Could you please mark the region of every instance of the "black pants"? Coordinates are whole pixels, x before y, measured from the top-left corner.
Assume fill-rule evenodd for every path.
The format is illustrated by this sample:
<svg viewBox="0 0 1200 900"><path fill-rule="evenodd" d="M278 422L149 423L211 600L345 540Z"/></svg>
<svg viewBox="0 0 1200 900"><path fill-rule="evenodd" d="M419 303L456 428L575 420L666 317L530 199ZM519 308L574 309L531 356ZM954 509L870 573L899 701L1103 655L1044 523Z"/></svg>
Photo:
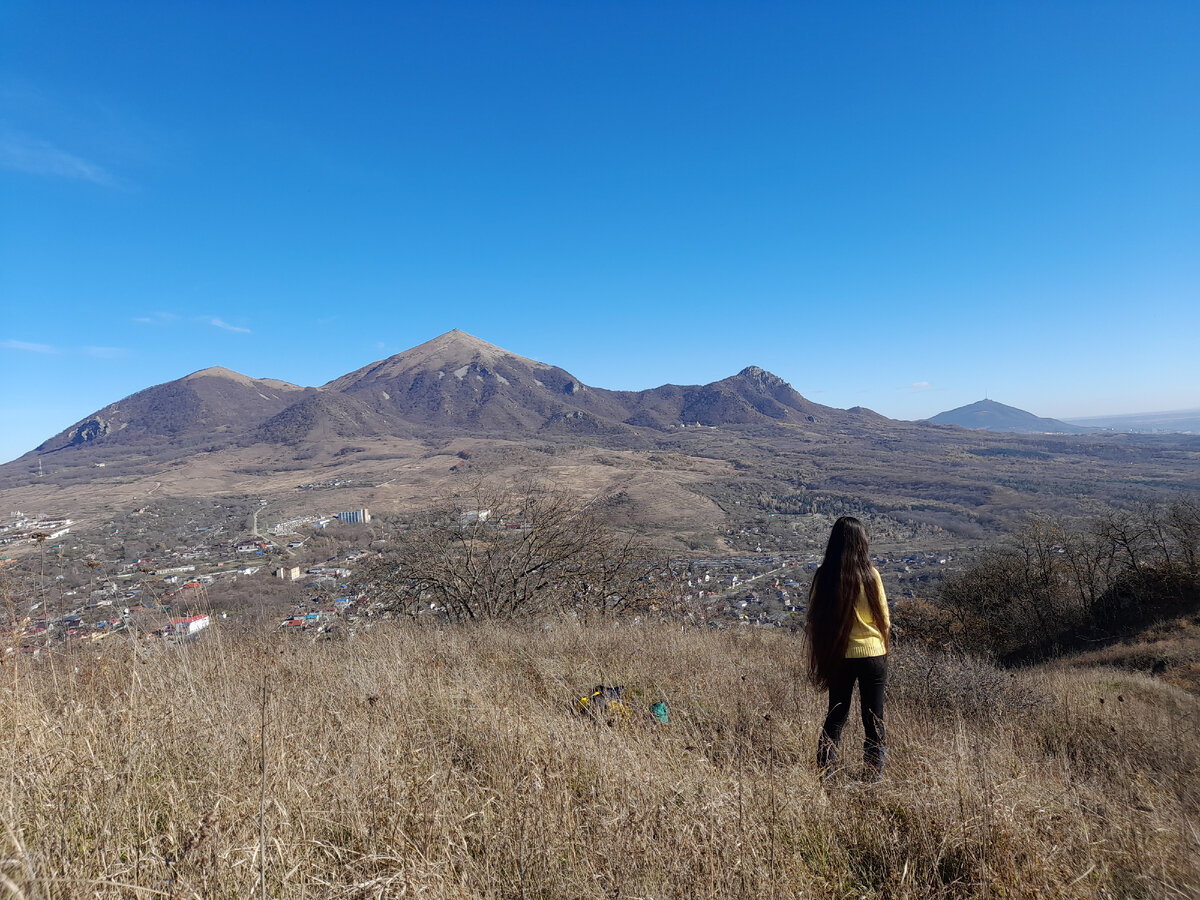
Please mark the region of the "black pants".
<svg viewBox="0 0 1200 900"><path fill-rule="evenodd" d="M884 721L884 691L887 673L888 659L884 656L845 659L840 671L830 684L828 713L824 723L818 745L818 764L824 770L836 761L838 744L849 713L855 681L859 686L862 719L864 730L864 760L868 768L881 773L886 752Z"/></svg>

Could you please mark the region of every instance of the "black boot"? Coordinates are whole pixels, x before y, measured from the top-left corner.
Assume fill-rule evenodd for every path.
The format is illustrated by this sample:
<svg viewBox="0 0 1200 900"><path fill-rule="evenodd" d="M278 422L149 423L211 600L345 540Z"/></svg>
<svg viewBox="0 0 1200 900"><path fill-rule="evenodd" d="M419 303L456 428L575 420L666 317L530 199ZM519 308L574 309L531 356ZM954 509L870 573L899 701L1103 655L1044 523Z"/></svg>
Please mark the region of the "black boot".
<svg viewBox="0 0 1200 900"><path fill-rule="evenodd" d="M868 782L877 782L882 779L887 752L886 746L880 744L866 743L864 747L864 779Z"/></svg>
<svg viewBox="0 0 1200 900"><path fill-rule="evenodd" d="M818 740L817 757L818 768L822 782L828 784L832 779L833 768L837 765L838 751L838 745L826 734L822 732Z"/></svg>

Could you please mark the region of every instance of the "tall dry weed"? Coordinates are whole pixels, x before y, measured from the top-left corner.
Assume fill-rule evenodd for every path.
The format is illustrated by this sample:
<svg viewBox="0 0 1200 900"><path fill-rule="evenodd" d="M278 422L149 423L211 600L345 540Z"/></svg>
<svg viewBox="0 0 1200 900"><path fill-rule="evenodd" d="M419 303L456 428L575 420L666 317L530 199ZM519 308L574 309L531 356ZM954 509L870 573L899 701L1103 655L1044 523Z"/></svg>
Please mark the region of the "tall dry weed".
<svg viewBox="0 0 1200 900"><path fill-rule="evenodd" d="M898 649L889 709L889 773L881 786L864 785L849 770L824 791L812 765L824 700L802 682L801 647L781 633L618 625L586 628L562 625L549 628L378 628L340 642L315 643L272 633L232 634L213 629L187 647L144 645L68 652L28 669L0 700L0 892L16 897L249 897L345 897L613 898L654 897L1186 897L1200 886L1197 828L1200 794L1197 701L1179 690L1128 673L1063 671L1008 673ZM609 722L575 714L573 701L599 683L623 685L635 713ZM655 726L639 711L660 698L670 703L671 725ZM853 759L862 728L852 723L843 740L844 758Z"/></svg>

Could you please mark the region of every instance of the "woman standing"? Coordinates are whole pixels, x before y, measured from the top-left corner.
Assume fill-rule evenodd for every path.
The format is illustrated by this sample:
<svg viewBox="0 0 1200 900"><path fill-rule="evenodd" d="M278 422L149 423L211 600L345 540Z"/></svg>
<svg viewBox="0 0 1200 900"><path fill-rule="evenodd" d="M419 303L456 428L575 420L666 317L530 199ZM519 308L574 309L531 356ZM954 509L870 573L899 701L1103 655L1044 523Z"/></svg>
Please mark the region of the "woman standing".
<svg viewBox="0 0 1200 900"><path fill-rule="evenodd" d="M815 573L809 595L808 632L810 645L809 670L815 685L829 690L828 711L818 743L818 765L824 778L836 762L839 740L848 716L854 685L858 682L864 731L864 763L868 779L878 780L882 775L886 753L884 722L884 692L889 644L890 618L881 578L869 561L867 530L861 521L849 516L839 518L834 524L822 564Z"/></svg>

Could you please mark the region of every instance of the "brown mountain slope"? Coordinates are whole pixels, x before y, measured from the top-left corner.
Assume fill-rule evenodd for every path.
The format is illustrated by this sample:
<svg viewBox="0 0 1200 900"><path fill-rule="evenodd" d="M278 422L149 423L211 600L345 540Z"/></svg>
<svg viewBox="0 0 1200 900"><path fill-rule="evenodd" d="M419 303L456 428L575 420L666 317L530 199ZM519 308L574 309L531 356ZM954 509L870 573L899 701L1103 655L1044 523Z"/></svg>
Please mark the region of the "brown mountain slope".
<svg viewBox="0 0 1200 900"><path fill-rule="evenodd" d="M399 437L411 436L413 429L406 423L381 414L353 396L309 388L304 391L300 399L265 421L243 439L242 444L257 443L293 445L301 443L388 436Z"/></svg>
<svg viewBox="0 0 1200 900"><path fill-rule="evenodd" d="M107 406L49 439L31 452L50 453L87 445L132 447L144 444L203 442L224 443L255 428L264 420L288 407L303 389L295 385L273 379L254 379L221 367L213 367L196 372L177 380L148 388Z"/></svg>
<svg viewBox="0 0 1200 900"><path fill-rule="evenodd" d="M549 422L583 412L593 420L612 425L628 416L614 392L587 387L564 370L513 354L456 329L393 357L372 364L326 384L322 390L348 395L385 417L419 425L487 431L493 433L532 433Z"/></svg>
<svg viewBox="0 0 1200 900"><path fill-rule="evenodd" d="M653 427L700 424L709 426L783 423L805 425L841 420L845 413L808 401L781 378L752 365L733 376L711 384L686 386L668 385L636 393L619 394L630 411L626 421L632 424Z"/></svg>

